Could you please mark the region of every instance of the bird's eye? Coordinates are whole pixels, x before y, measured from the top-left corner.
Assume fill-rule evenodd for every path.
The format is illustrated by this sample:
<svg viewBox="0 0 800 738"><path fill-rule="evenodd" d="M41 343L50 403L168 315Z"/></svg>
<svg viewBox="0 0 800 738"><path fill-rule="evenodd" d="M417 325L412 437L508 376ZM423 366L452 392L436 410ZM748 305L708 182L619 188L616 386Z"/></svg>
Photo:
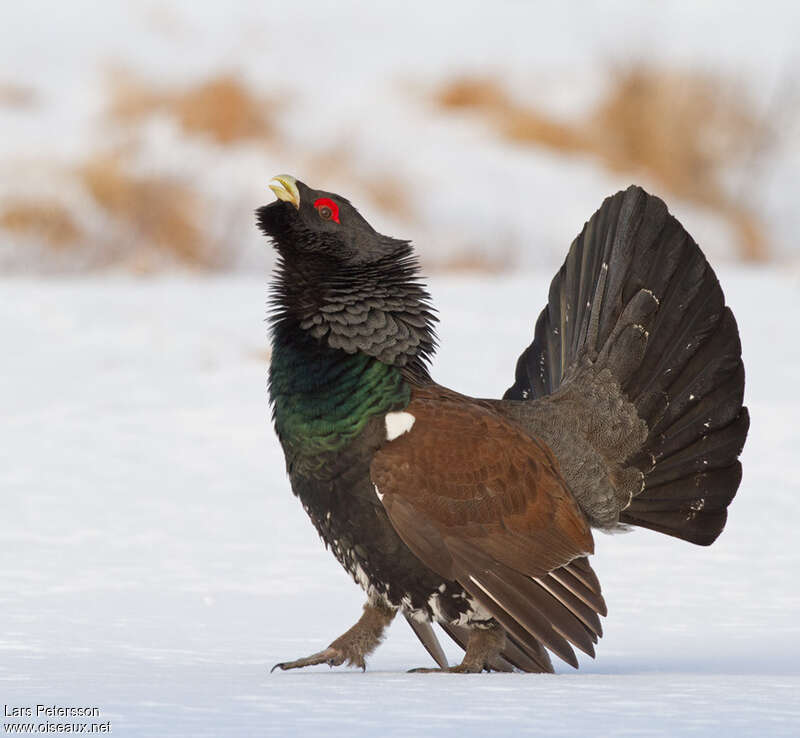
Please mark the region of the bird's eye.
<svg viewBox="0 0 800 738"><path fill-rule="evenodd" d="M320 198L315 201L314 206L321 218L325 220L333 220L334 222L339 223L339 209L337 204L329 198Z"/></svg>

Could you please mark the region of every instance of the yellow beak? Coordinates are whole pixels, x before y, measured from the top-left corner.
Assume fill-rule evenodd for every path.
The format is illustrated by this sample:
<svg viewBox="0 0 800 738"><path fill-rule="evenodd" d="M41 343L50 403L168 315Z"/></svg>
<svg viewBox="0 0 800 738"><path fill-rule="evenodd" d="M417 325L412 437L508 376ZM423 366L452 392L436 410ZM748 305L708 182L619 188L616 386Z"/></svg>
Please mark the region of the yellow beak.
<svg viewBox="0 0 800 738"><path fill-rule="evenodd" d="M297 210L300 206L300 197L295 178L286 174L283 174L273 177L268 186L274 193L279 200L292 203Z"/></svg>

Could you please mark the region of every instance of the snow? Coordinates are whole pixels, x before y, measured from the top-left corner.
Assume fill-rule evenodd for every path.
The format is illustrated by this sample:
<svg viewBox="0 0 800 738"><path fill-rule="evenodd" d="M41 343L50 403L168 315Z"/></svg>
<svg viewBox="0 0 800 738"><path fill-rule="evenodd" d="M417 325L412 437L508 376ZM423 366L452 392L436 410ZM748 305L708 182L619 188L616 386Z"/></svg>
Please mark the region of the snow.
<svg viewBox="0 0 800 738"><path fill-rule="evenodd" d="M800 356L796 335L798 281L784 272L727 267L719 275L741 327L752 427L743 458L745 475L726 530L714 547L698 548L646 531L597 538L595 565L610 609L596 661L583 657L580 672L561 665L556 675L497 674L475 676L406 674L406 669L433 663L401 619L363 672L340 668L269 674L272 664L319 650L354 623L364 596L324 548L289 489L281 453L270 425L266 391L266 277L169 277L150 280L105 276L65 280L3 278L0 282L0 321L5 334L0 403L3 419L0 453L0 693L6 706L45 704L98 706L116 735L146 736L345 735L797 735L800 731L800 645L797 529ZM442 319L435 377L453 388L479 396L498 396L511 382L515 358L527 342L552 274L542 271L499 277L437 277L430 285ZM451 661L458 654L440 634Z"/></svg>

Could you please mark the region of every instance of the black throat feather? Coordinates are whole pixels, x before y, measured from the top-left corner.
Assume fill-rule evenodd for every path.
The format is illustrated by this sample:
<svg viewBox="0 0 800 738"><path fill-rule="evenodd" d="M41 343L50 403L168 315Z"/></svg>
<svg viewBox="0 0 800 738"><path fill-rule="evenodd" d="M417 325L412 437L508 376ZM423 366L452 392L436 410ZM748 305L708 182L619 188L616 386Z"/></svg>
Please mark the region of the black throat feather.
<svg viewBox="0 0 800 738"><path fill-rule="evenodd" d="M339 349L348 354L362 353L401 370L404 377L413 385L430 383L429 363L437 345L434 326L437 319L425 286L420 280L418 263L408 242L383 237L386 254L368 263L344 264L333 258L320 255L315 258L296 258L291 254L280 253L272 288L270 321L274 337L286 337L289 333L299 330L335 349Z"/></svg>

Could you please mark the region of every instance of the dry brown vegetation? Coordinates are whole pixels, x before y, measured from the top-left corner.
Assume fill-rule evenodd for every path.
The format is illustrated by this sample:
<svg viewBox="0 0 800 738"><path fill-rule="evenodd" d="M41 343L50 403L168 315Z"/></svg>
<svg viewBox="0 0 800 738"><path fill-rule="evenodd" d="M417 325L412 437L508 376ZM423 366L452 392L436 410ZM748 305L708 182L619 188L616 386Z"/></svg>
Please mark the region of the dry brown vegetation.
<svg viewBox="0 0 800 738"><path fill-rule="evenodd" d="M11 200L0 207L0 229L35 239L55 249L78 249L90 255L88 263L96 267L121 265L139 272L150 272L170 263L178 263L197 269L214 269L225 265L225 257L218 245L209 241L201 227L202 199L188 186L177 180L159 176L143 176L129 173L120 157L97 155L73 173L90 195L107 220L86 231L82 230L64 205L55 200L28 198Z"/></svg>
<svg viewBox="0 0 800 738"><path fill-rule="evenodd" d="M487 253L479 250L464 249L440 261L426 262L425 266L430 272L493 274L499 274L507 270L509 266L513 262L513 258L507 255Z"/></svg>
<svg viewBox="0 0 800 738"><path fill-rule="evenodd" d="M169 88L150 85L124 72L116 72L111 75L112 100L110 108L111 115L118 122L131 123L153 113L161 113L174 116L186 133L192 135L207 135L219 143L226 144L247 139L261 139L270 137L273 132L269 114L270 103L257 97L239 80L231 75L222 75L185 88Z"/></svg>
<svg viewBox="0 0 800 738"><path fill-rule="evenodd" d="M82 165L68 172L90 196L104 217L82 232L66 207L58 202L24 199L0 205L0 229L40 239L51 246L62 248L74 246L85 251L90 263L96 266L122 265L140 272L152 271L170 263L179 263L193 268L212 269L225 266L232 255L209 237L203 221L206 203L185 177L136 173L130 164L136 160L138 139L134 136L117 143L116 154L101 152L92 156ZM222 75L182 89L151 86L127 73L113 73L113 91L110 108L112 126L131 125L134 129L151 114L173 115L185 136L204 135L223 145L245 140L258 140L273 136L268 104L254 95L234 76ZM0 102L23 104L27 99L25 89L0 85Z"/></svg>
<svg viewBox="0 0 800 738"><path fill-rule="evenodd" d="M307 166L309 173L309 181L324 181L338 178L345 179L353 185L364 190L375 205L385 212L394 216L407 219L412 217L413 209L407 193L407 186L395 176L389 173L378 174L374 173L365 173L353 164L353 155L347 144L342 142L325 152L317 154L309 159Z"/></svg>
<svg viewBox="0 0 800 738"><path fill-rule="evenodd" d="M443 108L475 110L487 118L494 129L511 141L542 146L562 152L582 153L597 157L609 168L616 171L642 172L676 195L709 208L723 215L738 232L744 259L764 259L768 254L762 226L755 215L726 191L721 183L723 169L732 161L741 160L760 148L769 135L764 124L755 118L743 98L713 79L641 67L619 72L614 76L607 95L584 120L576 123L562 121L513 101L496 80L465 78L452 81L438 91L436 100Z"/></svg>
<svg viewBox="0 0 800 738"><path fill-rule="evenodd" d="M256 95L233 75L222 75L185 87L156 86L119 71L112 76L109 126L134 135L116 140L117 155L97 154L69 173L92 198L103 218L76 220L65 205L52 198L19 198L0 204L0 229L40 240L53 249L82 248L93 266L121 265L147 272L173 262L209 270L225 266L234 255L211 236L204 220L208 203L188 182L188 175L141 174L131 166L138 159L138 126L151 115L172 115L185 136L205 136L223 146L243 141L264 141L273 148L281 143L272 124L273 103ZM708 208L725 217L739 235L742 255L753 260L767 257L762 223L722 184L725 167L755 155L769 139L769 132L750 112L745 98L714 80L639 67L616 73L605 96L579 122L566 121L517 102L496 79L467 77L451 81L436 92L437 105L449 111L473 111L504 139L524 145L536 145L564 154L593 156L611 170L645 175L665 191ZM369 172L358 166L354 150L345 138L325 152L308 155L304 165L313 181L344 180L365 194L386 214L412 222L415 215L411 187L393 173ZM469 247L430 266L451 271L496 272L508 267L510 255L497 257ZM0 83L0 105L28 106L36 103L32 89Z"/></svg>
<svg viewBox="0 0 800 738"><path fill-rule="evenodd" d="M438 91L437 102L446 109L470 109L479 111L488 117L493 127L509 139L525 143L534 143L565 152L580 150L585 148L580 134L568 124L562 123L528 108L520 106L511 99L496 80L489 79L459 78L448 83Z"/></svg>
<svg viewBox="0 0 800 738"><path fill-rule="evenodd" d="M164 250L179 262L196 267L212 267L217 265L213 252L197 225L200 206L196 193L179 182L161 178L136 176L126 172L120 162L112 157L98 157L85 165L79 173L87 189L98 205L112 217L126 224L131 236L133 250L152 248Z"/></svg>
<svg viewBox="0 0 800 738"><path fill-rule="evenodd" d="M376 176L362 177L361 181L375 204L383 211L399 217L409 218L411 214L412 207L407 194L407 190L401 182L390 175Z"/></svg>
<svg viewBox="0 0 800 738"><path fill-rule="evenodd" d="M13 83L0 82L0 105L11 107L27 108L36 104L36 95L33 89Z"/></svg>
<svg viewBox="0 0 800 738"><path fill-rule="evenodd" d="M39 239L48 245L57 248L62 248L78 241L83 234L66 208L58 202L49 200L19 199L5 204L0 212L0 227L12 232Z"/></svg>

